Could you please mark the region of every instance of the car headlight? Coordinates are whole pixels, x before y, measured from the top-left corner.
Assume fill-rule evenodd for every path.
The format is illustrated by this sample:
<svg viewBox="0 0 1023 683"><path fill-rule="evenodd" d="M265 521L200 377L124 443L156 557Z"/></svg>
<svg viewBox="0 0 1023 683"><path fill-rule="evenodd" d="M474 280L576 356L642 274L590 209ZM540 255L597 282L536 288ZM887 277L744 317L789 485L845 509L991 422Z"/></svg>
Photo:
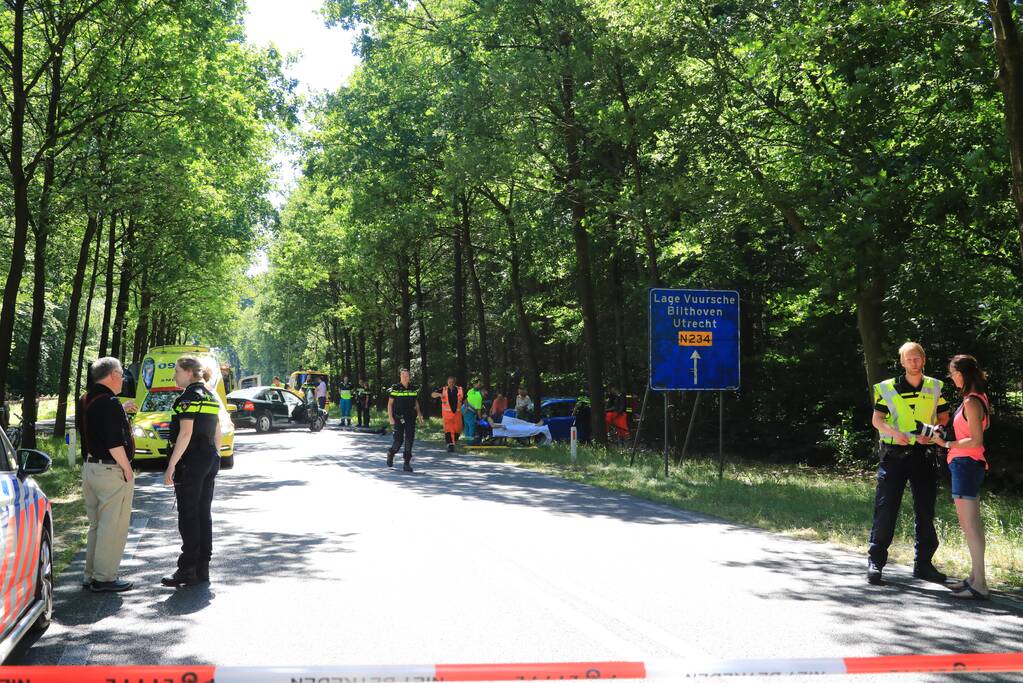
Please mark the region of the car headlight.
<svg viewBox="0 0 1023 683"><path fill-rule="evenodd" d="M132 433L136 437L142 438L145 437L145 433L143 429L139 426L135 426Z"/></svg>

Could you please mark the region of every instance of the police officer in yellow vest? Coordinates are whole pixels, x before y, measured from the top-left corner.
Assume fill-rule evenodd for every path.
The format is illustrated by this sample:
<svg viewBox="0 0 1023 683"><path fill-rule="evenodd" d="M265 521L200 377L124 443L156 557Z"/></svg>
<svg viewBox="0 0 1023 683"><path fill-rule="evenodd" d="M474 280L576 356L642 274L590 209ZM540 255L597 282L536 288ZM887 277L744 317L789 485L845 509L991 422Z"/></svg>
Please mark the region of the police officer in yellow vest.
<svg viewBox="0 0 1023 683"><path fill-rule="evenodd" d="M930 438L924 435L927 426L946 425L949 420L949 407L941 396L942 382L923 374L926 358L923 347L917 342L906 342L899 350L901 364L905 371L903 375L877 384L874 388L874 409L872 423L880 435L880 455L872 530L869 541L867 578L870 585L882 584L881 572L888 559L888 549L893 539L902 498L907 482L912 490L916 533L914 577L943 584L947 577L933 566L932 559L939 545L934 525L938 468Z"/></svg>

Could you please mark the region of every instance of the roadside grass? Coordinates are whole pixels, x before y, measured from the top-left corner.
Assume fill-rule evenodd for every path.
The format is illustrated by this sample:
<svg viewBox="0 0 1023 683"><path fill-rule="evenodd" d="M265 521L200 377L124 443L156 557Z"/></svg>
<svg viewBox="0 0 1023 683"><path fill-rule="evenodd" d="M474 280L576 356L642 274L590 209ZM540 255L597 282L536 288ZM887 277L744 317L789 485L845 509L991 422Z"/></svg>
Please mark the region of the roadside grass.
<svg viewBox="0 0 1023 683"><path fill-rule="evenodd" d="M717 459L690 458L679 468L672 463L669 476L664 478L662 454L639 450L634 468L629 466L630 451L580 445L576 462L572 463L567 443L544 447L471 450L473 454L489 460L511 464L688 510L807 540L827 542L864 555L864 573L866 566L866 547L871 525L875 483L874 473L793 465L774 465L750 461L727 461L723 479L719 480ZM981 504L986 527L986 561L990 585L998 589L1023 588L1023 498L985 492ZM953 577L964 577L969 571L969 555L946 482L939 489L936 522L940 545L934 564ZM913 523L911 495L907 490L890 555L892 563L913 564ZM440 420L432 420L419 432L425 440L444 442Z"/></svg>
<svg viewBox="0 0 1023 683"><path fill-rule="evenodd" d="M70 467L67 461L67 445L60 441L55 443L51 440L40 440L39 449L49 454L53 460L53 465L49 471L35 478L49 498L52 508L54 532L53 546L55 551L54 570L55 576L59 576L67 567L85 543L88 525L81 489L81 468L79 464Z"/></svg>

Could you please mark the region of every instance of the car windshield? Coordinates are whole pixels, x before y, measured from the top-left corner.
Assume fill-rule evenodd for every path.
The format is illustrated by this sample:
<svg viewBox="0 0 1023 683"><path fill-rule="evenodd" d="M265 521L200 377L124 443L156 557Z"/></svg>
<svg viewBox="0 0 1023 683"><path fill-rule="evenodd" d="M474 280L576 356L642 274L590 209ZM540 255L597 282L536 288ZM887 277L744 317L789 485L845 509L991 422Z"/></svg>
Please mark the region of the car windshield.
<svg viewBox="0 0 1023 683"><path fill-rule="evenodd" d="M170 411L174 402L181 393L181 390L173 390L150 392L144 401L140 409L141 412L166 412Z"/></svg>
<svg viewBox="0 0 1023 683"><path fill-rule="evenodd" d="M253 387L234 391L228 394L228 398L246 399L261 398L264 397L260 395L265 391L265 387Z"/></svg>

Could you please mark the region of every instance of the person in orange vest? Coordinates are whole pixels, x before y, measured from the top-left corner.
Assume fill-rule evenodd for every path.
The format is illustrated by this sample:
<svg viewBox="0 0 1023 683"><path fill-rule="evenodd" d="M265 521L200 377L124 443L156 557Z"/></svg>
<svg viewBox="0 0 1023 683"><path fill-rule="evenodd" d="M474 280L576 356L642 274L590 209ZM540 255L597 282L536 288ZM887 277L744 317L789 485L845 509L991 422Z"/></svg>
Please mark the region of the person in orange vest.
<svg viewBox="0 0 1023 683"><path fill-rule="evenodd" d="M462 414L462 405L464 396L462 387L456 385L456 377L450 376L447 379L447 385L431 393L432 398L439 398L441 405L445 438L447 445L447 450L452 453L455 449L455 445L463 429Z"/></svg>

